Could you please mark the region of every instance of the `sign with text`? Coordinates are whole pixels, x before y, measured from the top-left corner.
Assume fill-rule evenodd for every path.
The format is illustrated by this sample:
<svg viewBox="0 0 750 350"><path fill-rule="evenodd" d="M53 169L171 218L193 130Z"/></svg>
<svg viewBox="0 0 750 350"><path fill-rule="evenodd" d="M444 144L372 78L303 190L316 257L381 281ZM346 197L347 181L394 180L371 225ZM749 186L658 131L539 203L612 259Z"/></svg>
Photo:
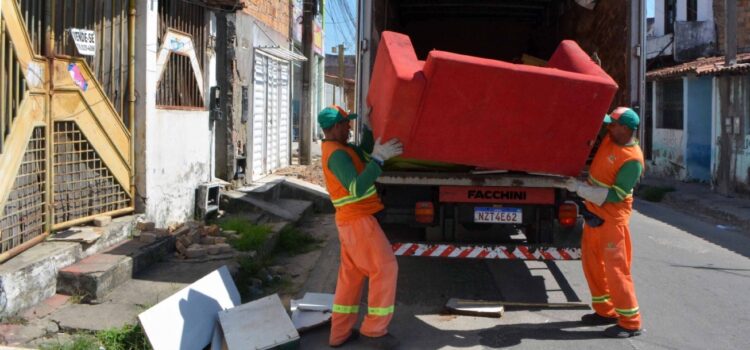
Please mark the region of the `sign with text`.
<svg viewBox="0 0 750 350"><path fill-rule="evenodd" d="M439 197L440 202L469 203L506 203L529 204L554 204L555 198L555 194L554 189L550 188L501 187L484 187L462 186L440 186Z"/></svg>
<svg viewBox="0 0 750 350"><path fill-rule="evenodd" d="M79 29L71 28L70 30L71 36L76 45L79 54L87 56L95 56L96 48L96 36L95 32L91 30Z"/></svg>

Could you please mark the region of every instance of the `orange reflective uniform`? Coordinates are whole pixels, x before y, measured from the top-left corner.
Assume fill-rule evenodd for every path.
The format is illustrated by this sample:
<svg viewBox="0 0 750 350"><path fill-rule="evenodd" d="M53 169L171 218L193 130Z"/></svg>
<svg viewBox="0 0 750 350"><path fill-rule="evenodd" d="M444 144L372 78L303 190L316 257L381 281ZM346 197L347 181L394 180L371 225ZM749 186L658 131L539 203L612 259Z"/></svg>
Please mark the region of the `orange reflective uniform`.
<svg viewBox="0 0 750 350"><path fill-rule="evenodd" d="M631 273L631 242L628 224L632 211L633 193L625 193L614 185L621 166L629 161L637 161L644 165L643 155L637 143L624 146L617 145L607 136L603 141L592 162L589 173L589 183L616 191L626 199L618 202L606 202L601 206L586 202L587 209L604 220L604 225L594 228L584 224L582 243L582 265L592 296L592 306L599 315L607 317L618 317L618 324L625 329L636 330L641 328L641 318Z"/></svg>
<svg viewBox="0 0 750 350"><path fill-rule="evenodd" d="M360 329L361 334L371 337L378 337L387 334L387 327L393 317L398 267L391 246L381 228L372 214L382 210L383 206L373 186L358 197L352 182L351 189L344 186L329 167L329 159L334 152L341 150L346 151L359 175L364 169L366 165L353 148L334 141L325 141L322 146L322 164L327 188L336 209L336 220L341 248L341 258L335 295L329 344L336 345L343 343L349 336L358 317L361 294L365 278L369 278L368 312Z"/></svg>

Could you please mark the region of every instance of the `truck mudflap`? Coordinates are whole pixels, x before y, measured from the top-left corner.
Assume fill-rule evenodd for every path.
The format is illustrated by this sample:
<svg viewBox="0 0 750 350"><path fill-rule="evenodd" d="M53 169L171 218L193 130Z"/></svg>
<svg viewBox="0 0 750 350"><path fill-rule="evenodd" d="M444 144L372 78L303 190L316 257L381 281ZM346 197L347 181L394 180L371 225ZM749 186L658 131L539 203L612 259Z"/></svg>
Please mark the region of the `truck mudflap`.
<svg viewBox="0 0 750 350"><path fill-rule="evenodd" d="M575 248L549 247L529 245L465 245L443 244L408 243L393 243L392 248L396 256L411 256L441 258L470 259L497 259L520 260L580 260L581 256L581 248Z"/></svg>

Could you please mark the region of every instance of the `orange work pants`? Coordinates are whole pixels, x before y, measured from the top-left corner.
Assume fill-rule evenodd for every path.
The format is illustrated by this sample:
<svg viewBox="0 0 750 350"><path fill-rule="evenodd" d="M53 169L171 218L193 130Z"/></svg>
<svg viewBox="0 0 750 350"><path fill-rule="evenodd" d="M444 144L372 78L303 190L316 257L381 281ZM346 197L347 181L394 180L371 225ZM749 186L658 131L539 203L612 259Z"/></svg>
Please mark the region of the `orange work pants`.
<svg viewBox="0 0 750 350"><path fill-rule="evenodd" d="M622 327L629 330L637 330L641 328L641 318L631 273L631 242L629 229L627 223L608 222L604 217L605 223L599 227L593 228L584 224L582 243L582 261L583 269L592 297L592 306L597 314L607 317L618 317L618 324Z"/></svg>
<svg viewBox="0 0 750 350"><path fill-rule="evenodd" d="M360 333L369 337L377 337L385 335L393 315L398 267L391 245L374 217L370 215L337 223L341 248L341 258L335 294L329 342L330 345L339 345L348 338L358 318L360 300L365 278L369 278L368 312L360 328Z"/></svg>

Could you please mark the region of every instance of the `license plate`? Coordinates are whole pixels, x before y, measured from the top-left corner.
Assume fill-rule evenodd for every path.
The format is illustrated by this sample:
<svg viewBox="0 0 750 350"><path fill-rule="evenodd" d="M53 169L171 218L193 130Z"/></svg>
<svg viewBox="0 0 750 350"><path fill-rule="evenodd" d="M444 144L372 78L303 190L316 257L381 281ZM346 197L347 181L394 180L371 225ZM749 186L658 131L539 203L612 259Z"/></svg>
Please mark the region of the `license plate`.
<svg viewBox="0 0 750 350"><path fill-rule="evenodd" d="M522 210L519 208L505 208L483 207L477 207L474 211L474 223L522 223Z"/></svg>

